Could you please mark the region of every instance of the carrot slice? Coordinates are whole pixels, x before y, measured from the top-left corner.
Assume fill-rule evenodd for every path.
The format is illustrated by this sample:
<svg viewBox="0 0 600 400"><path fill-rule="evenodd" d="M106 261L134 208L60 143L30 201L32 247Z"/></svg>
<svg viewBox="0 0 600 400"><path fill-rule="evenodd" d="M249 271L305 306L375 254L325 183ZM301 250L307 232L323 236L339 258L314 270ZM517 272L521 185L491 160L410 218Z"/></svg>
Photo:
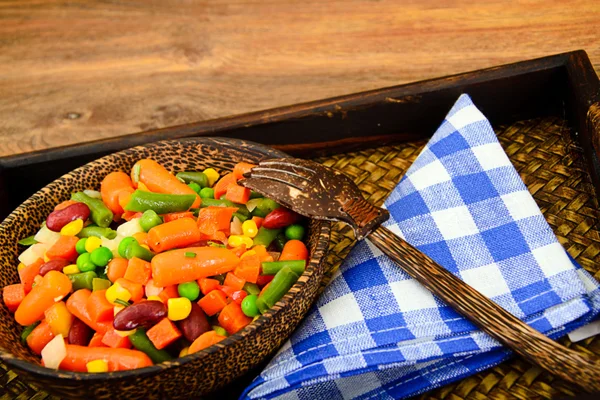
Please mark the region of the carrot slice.
<svg viewBox="0 0 600 400"><path fill-rule="evenodd" d="M107 346L113 348L131 348L131 343L128 337L123 337L118 334L114 329L109 329L103 336L101 342Z"/></svg>
<svg viewBox="0 0 600 400"><path fill-rule="evenodd" d="M113 258L109 263L107 269L107 276L111 282L115 282L118 278L123 278L126 272L128 266L129 260L122 258Z"/></svg>
<svg viewBox="0 0 600 400"><path fill-rule="evenodd" d="M239 278L252 283L256 283L259 275L260 275L261 261L258 254L251 254L253 255L248 255L240 259L240 262L233 272Z"/></svg>
<svg viewBox="0 0 600 400"><path fill-rule="evenodd" d="M167 318L163 318L159 323L155 325L146 332L148 337L157 349L162 349L181 337L182 334L172 321Z"/></svg>
<svg viewBox="0 0 600 400"><path fill-rule="evenodd" d="M200 233L204 235L206 239L220 240L227 237L222 232L229 232L230 224L233 213L237 211L237 208L233 207L222 207L210 206L201 209L198 216L197 223Z"/></svg>
<svg viewBox="0 0 600 400"><path fill-rule="evenodd" d="M192 212L186 211L184 212L179 212L164 214L163 216L163 220L165 223L168 222L183 218L193 218L194 216Z"/></svg>
<svg viewBox="0 0 600 400"><path fill-rule="evenodd" d="M244 204L248 202L250 198L251 190L242 186L232 183L227 187L226 194L226 199L235 203Z"/></svg>
<svg viewBox="0 0 600 400"><path fill-rule="evenodd" d="M205 278L200 278L202 279L198 279L198 283L203 294L206 295L213 290L219 289L220 285L219 281L215 279Z"/></svg>
<svg viewBox="0 0 600 400"><path fill-rule="evenodd" d="M121 286L129 291L131 295L131 299L134 303L142 299L144 295L144 289L142 285L124 278L118 278L115 282Z"/></svg>
<svg viewBox="0 0 600 400"><path fill-rule="evenodd" d="M73 200L67 200L60 203L54 207L54 211L58 211L66 208L73 204L78 203L77 201Z"/></svg>
<svg viewBox="0 0 600 400"><path fill-rule="evenodd" d="M112 320L114 317L114 307L106 298L106 290L98 290L92 292L86 302L86 307L91 320L99 322Z"/></svg>
<svg viewBox="0 0 600 400"><path fill-rule="evenodd" d="M108 347L107 345L102 342L103 336L104 338L104 333L99 332L95 332L93 336L88 345L88 347Z"/></svg>
<svg viewBox="0 0 600 400"><path fill-rule="evenodd" d="M221 178L214 186L214 198L219 199L227 192L227 188L232 184L236 184L237 180L233 173L229 173Z"/></svg>
<svg viewBox="0 0 600 400"><path fill-rule="evenodd" d="M178 285L168 285L160 292L158 296L162 299L165 304L167 303L168 299L180 297L178 291Z"/></svg>
<svg viewBox="0 0 600 400"><path fill-rule="evenodd" d="M78 256L76 249L76 245L79 239L78 237L74 236L67 236L61 235L57 241L51 248L47 250L46 255L50 260L55 259L63 259L69 261L75 261Z"/></svg>
<svg viewBox="0 0 600 400"><path fill-rule="evenodd" d="M256 216L253 216L252 219L256 224L258 229L259 228L261 227L264 220L264 218Z"/></svg>
<svg viewBox="0 0 600 400"><path fill-rule="evenodd" d="M230 272L226 274L226 277L224 281L224 286L227 286L233 289L235 290L233 291L241 290L246 282L245 279L241 278Z"/></svg>
<svg viewBox="0 0 600 400"><path fill-rule="evenodd" d="M289 240L284 246L278 261L291 260L308 260L308 250L306 246L302 241L298 240Z"/></svg>
<svg viewBox="0 0 600 400"><path fill-rule="evenodd" d="M108 371L120 371L141 368L153 365L151 359L144 353L140 351L131 349L103 347L90 347L68 344L66 347L66 356L59 366L60 369L65 370L79 372L87 372L86 364L91 361L102 359L108 362Z"/></svg>
<svg viewBox="0 0 600 400"><path fill-rule="evenodd" d="M257 165L253 164L252 164L244 162L240 162L235 165L233 170L233 174L238 180L242 178L243 178L243 174L247 172L251 172L249 171Z"/></svg>
<svg viewBox="0 0 600 400"><path fill-rule="evenodd" d="M225 248L209 247L189 247L189 248L174 250L156 255L151 261L152 273L152 277L156 286L162 287L170 285L193 281L198 279L221 274L230 271L238 264L239 260L231 251Z"/></svg>
<svg viewBox="0 0 600 400"><path fill-rule="evenodd" d="M15 312L23 300L25 296L25 285L21 283L17 284L8 285L3 288L3 299L4 303L10 312Z"/></svg>
<svg viewBox="0 0 600 400"><path fill-rule="evenodd" d="M24 285L24 290L26 294L30 292L35 278L39 273L40 268L44 263L43 259L39 258L33 263L22 268L18 271L21 283Z"/></svg>
<svg viewBox="0 0 600 400"><path fill-rule="evenodd" d="M151 264L144 260L140 259L134 256L129 262L125 273L124 278L132 282L137 283L142 285L146 285L151 278Z"/></svg>
<svg viewBox="0 0 600 400"><path fill-rule="evenodd" d="M226 294L219 290L213 290L206 295L198 301L198 304L208 316L212 316L220 312L227 304Z"/></svg>
<svg viewBox="0 0 600 400"><path fill-rule="evenodd" d="M194 341L188 350L188 354L194 353L209 347L218 342L226 338L225 336L220 336L216 331L212 330L204 333L194 340Z"/></svg>
<svg viewBox="0 0 600 400"><path fill-rule="evenodd" d="M150 159L143 159L136 162L132 170L131 174L134 185L137 184L136 179L145 184L149 190L156 193L177 194L193 194L197 197L192 206L193 209L199 207L201 201L199 195L191 188L177 179L176 177L155 161ZM138 171L140 176L136 176Z"/></svg>
<svg viewBox="0 0 600 400"><path fill-rule="evenodd" d="M33 352L39 355L43 349L54 337L50 325L44 320L31 331L26 340L29 347Z"/></svg>
<svg viewBox="0 0 600 400"><path fill-rule="evenodd" d="M132 235L132 237L141 245L149 245L148 242L148 233L144 232L138 232Z"/></svg>
<svg viewBox="0 0 600 400"><path fill-rule="evenodd" d="M148 231L148 243L151 249L155 252L163 252L170 249L186 247L200 240L200 232L196 222L191 218L181 218L155 226Z"/></svg>
<svg viewBox="0 0 600 400"><path fill-rule="evenodd" d="M220 313L218 319L220 326L224 328L229 334L234 334L243 328L251 322L252 322L252 318L249 317L244 314L239 304L235 302L231 302L226 306L223 309Z"/></svg>

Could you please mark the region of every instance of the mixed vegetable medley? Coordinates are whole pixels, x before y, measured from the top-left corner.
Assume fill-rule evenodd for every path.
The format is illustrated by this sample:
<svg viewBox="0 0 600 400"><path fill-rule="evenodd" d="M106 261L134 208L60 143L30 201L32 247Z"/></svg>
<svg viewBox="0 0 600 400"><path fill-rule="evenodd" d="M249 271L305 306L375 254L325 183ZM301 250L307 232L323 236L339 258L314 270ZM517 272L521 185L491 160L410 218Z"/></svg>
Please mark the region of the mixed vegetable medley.
<svg viewBox="0 0 600 400"><path fill-rule="evenodd" d="M304 271L309 255L303 240L305 232L301 216L236 183L254 165L239 162L232 172L222 177L213 169L172 174L154 160L142 159L135 164L130 175L123 172L112 172L102 180L100 192L89 190L72 194L71 200L58 204L35 235L18 242L28 248L20 254L18 269L20 282L3 288L3 302L23 328L21 339L35 353L41 355L43 365L49 368L83 372L107 372L145 367L204 349L239 331L268 310L284 296Z"/></svg>

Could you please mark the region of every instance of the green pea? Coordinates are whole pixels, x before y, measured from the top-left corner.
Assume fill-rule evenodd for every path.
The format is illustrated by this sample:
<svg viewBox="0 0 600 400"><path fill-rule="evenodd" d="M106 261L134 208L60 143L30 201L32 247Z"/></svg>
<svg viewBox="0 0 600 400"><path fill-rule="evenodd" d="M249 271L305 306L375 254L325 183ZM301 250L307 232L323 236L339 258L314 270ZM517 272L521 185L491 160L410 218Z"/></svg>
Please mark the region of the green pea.
<svg viewBox="0 0 600 400"><path fill-rule="evenodd" d="M87 241L87 238L82 238L81 240L80 238L76 244L76 250L78 254L82 254L86 252L85 246Z"/></svg>
<svg viewBox="0 0 600 400"><path fill-rule="evenodd" d="M93 250L89 257L91 261L95 266L102 267L106 266L111 259L113 258L113 254L111 250L106 247L98 247L97 249Z"/></svg>
<svg viewBox="0 0 600 400"><path fill-rule="evenodd" d="M96 269L96 265L91 261L91 254L89 253L84 253L79 255L77 259L76 264L79 270L82 272L94 271Z"/></svg>
<svg viewBox="0 0 600 400"><path fill-rule="evenodd" d="M118 247L118 253L121 257L126 258L126 250L133 241L137 242L135 238L131 237L127 237L123 239L122 239Z"/></svg>
<svg viewBox="0 0 600 400"><path fill-rule="evenodd" d="M199 286L196 281L192 281L188 282L182 283L178 285L178 292L181 297L187 298L191 301L195 300L199 297L200 291Z"/></svg>
<svg viewBox="0 0 600 400"><path fill-rule="evenodd" d="M256 304L256 300L258 299L258 295L248 295L242 300L241 307L242 310L245 315L252 318L260 314L259 310Z"/></svg>
<svg viewBox="0 0 600 400"><path fill-rule="evenodd" d="M187 185L197 193L199 193L201 190L202 189L200 185L194 182L191 182Z"/></svg>
<svg viewBox="0 0 600 400"><path fill-rule="evenodd" d="M203 188L202 188L199 193L201 198L215 199L214 198L214 189L207 187Z"/></svg>
<svg viewBox="0 0 600 400"><path fill-rule="evenodd" d="M285 229L285 236L290 240L300 240L304 237L305 231L304 227L302 225L298 224L292 224Z"/></svg>
<svg viewBox="0 0 600 400"><path fill-rule="evenodd" d="M142 215L139 222L143 230L147 232L152 228L163 223L162 218L153 210L146 210Z"/></svg>

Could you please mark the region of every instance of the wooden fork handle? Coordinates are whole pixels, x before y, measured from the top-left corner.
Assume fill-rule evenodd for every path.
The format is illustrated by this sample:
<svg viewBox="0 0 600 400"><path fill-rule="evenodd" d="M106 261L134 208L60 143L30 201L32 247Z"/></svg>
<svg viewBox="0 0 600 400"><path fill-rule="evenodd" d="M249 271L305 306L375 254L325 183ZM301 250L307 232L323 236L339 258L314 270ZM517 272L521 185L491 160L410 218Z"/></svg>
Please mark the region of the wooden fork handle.
<svg viewBox="0 0 600 400"><path fill-rule="evenodd" d="M571 350L550 339L523 322L442 267L430 258L383 226L380 226L368 236L372 242L411 276L417 280L429 290L479 327L484 331L515 352L560 378L573 383L590 392L600 392L600 359L592 356Z"/></svg>

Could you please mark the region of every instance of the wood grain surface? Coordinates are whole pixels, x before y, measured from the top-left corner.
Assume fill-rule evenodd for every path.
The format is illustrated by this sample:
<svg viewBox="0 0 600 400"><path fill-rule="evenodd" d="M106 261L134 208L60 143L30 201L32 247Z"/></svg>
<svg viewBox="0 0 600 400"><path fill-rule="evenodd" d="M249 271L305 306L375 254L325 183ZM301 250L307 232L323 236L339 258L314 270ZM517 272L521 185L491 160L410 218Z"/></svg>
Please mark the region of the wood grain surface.
<svg viewBox="0 0 600 400"><path fill-rule="evenodd" d="M600 68L600 2L589 0L540 1L466 0L415 0L393 1L240 0L200 1L150 0L100 1L4 0L0 2L0 156L9 155L236 114L447 75L577 49L585 49L598 72Z"/></svg>

